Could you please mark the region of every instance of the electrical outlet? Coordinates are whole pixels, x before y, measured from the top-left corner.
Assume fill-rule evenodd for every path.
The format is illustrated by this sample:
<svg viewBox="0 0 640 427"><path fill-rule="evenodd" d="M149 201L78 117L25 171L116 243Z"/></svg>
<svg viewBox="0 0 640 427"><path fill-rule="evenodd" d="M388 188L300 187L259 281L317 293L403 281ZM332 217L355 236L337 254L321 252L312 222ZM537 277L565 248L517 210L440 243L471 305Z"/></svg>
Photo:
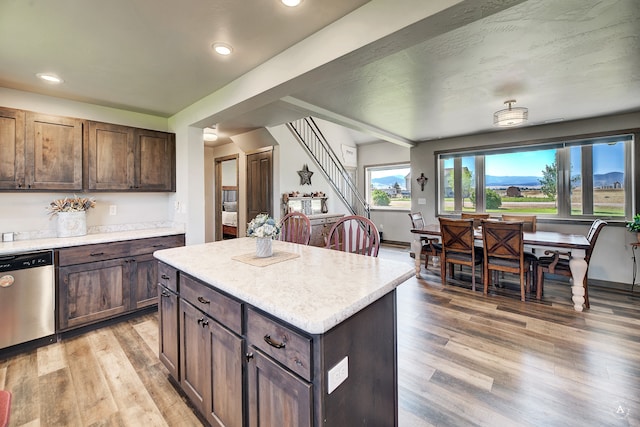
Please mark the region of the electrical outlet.
<svg viewBox="0 0 640 427"><path fill-rule="evenodd" d="M341 361L328 371L328 379L327 377L328 385L327 383L328 394L330 394L341 384L348 378L348 356L345 356Z"/></svg>
<svg viewBox="0 0 640 427"><path fill-rule="evenodd" d="M117 206L115 205L110 205L109 208L109 215L112 216L118 215L117 214Z"/></svg>

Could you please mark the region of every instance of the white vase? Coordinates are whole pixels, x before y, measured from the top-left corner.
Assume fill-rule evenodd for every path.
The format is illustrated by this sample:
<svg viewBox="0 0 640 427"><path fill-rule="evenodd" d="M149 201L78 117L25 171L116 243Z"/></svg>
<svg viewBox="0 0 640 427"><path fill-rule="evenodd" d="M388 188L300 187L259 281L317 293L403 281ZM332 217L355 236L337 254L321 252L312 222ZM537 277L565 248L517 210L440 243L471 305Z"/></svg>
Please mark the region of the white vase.
<svg viewBox="0 0 640 427"><path fill-rule="evenodd" d="M87 234L86 217L86 211L78 211L76 212L59 212L56 214L57 218L57 237L67 237L82 236Z"/></svg>
<svg viewBox="0 0 640 427"><path fill-rule="evenodd" d="M256 257L262 258L269 257L273 255L272 242L272 238L256 238Z"/></svg>

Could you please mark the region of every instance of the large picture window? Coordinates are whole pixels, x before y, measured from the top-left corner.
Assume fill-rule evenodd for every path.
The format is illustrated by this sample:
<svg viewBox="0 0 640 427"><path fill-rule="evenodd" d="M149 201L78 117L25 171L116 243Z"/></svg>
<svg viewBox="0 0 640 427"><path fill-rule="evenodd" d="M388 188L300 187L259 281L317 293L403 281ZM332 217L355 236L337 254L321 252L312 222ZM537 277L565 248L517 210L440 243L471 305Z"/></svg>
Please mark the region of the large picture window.
<svg viewBox="0 0 640 427"><path fill-rule="evenodd" d="M376 166L369 166L365 167L366 186L366 197L371 209L394 209L411 210L411 180L410 165L407 163L395 164Z"/></svg>
<svg viewBox="0 0 640 427"><path fill-rule="evenodd" d="M465 211L497 214L508 213L523 213L562 218L575 217L628 218L632 216L632 166L633 135L620 135L574 141L558 142L518 148L496 149L463 153L442 153L438 154L439 174L439 214L455 214Z"/></svg>

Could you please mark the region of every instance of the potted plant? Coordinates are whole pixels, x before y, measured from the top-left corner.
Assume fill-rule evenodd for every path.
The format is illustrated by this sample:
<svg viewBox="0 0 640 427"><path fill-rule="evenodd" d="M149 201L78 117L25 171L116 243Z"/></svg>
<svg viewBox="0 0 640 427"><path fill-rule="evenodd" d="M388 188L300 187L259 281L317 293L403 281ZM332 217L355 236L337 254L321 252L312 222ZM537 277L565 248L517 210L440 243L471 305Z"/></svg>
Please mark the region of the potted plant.
<svg viewBox="0 0 640 427"><path fill-rule="evenodd" d="M626 222L626 228L631 232L637 233L636 234L638 242L640 242L640 214L636 214L633 218L633 220L631 221Z"/></svg>
<svg viewBox="0 0 640 427"><path fill-rule="evenodd" d="M256 256L263 258L272 256L273 252L272 247L272 239L276 239L280 235L281 228L275 221L274 219L265 214L259 214L248 224L247 231L247 237L256 237Z"/></svg>
<svg viewBox="0 0 640 427"><path fill-rule="evenodd" d="M68 197L61 199L57 199L51 202L47 209L51 217L57 216L57 237L69 237L87 235L86 218L86 211L95 206L95 198L78 197L75 194L73 198Z"/></svg>

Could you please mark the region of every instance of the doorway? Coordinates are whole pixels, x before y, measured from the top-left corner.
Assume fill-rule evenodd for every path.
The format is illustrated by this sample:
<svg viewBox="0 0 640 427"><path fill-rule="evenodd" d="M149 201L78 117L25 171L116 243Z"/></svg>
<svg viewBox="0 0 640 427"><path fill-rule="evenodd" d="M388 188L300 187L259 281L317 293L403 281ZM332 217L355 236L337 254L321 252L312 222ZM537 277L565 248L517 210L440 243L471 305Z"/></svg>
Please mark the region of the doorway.
<svg viewBox="0 0 640 427"><path fill-rule="evenodd" d="M215 239L216 241L238 237L238 212L239 196L238 173L238 155L215 158Z"/></svg>
<svg viewBox="0 0 640 427"><path fill-rule="evenodd" d="M273 146L268 148L255 151L247 154L247 220L251 220L261 213L265 213L270 216L274 216L273 207L273 182L272 159Z"/></svg>

